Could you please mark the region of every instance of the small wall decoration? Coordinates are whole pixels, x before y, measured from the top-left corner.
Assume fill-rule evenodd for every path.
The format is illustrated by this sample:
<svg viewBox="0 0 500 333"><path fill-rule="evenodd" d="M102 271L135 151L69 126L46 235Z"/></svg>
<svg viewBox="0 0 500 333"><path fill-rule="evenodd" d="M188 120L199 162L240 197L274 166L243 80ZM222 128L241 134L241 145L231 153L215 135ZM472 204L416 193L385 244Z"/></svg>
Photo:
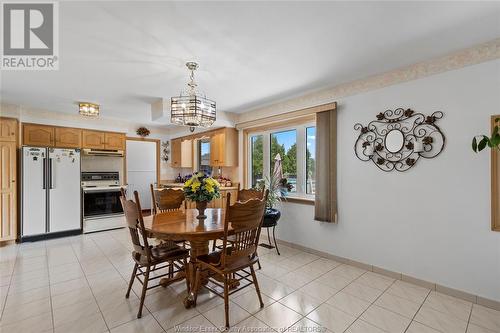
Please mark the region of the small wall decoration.
<svg viewBox="0 0 500 333"><path fill-rule="evenodd" d="M433 158L440 154L444 147L445 141L445 137L440 128L435 123L443 117L443 112L437 111L428 116L421 113L417 113L410 109L398 108L394 110L388 110L381 112L376 116L377 120L371 121L366 127L359 123L355 124L354 129L360 131L354 147L355 153L358 158L363 161L371 161L380 169L387 172L394 170L402 172L407 170L414 166L421 157L428 159Z"/></svg>
<svg viewBox="0 0 500 333"><path fill-rule="evenodd" d="M150 130L145 127L142 127L138 128L136 132L137 134L138 135L142 137L146 137L150 135Z"/></svg>
<svg viewBox="0 0 500 333"><path fill-rule="evenodd" d="M168 162L169 160L169 155L170 151L169 146L170 145L169 141L165 141L161 143L162 147L162 159L164 162Z"/></svg>

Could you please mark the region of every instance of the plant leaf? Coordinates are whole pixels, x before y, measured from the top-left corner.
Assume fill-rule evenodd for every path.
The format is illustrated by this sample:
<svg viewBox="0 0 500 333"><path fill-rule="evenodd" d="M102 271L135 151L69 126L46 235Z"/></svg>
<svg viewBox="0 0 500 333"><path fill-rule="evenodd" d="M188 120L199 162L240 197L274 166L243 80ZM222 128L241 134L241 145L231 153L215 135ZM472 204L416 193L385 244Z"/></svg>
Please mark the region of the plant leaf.
<svg viewBox="0 0 500 333"><path fill-rule="evenodd" d="M472 141L472 150L477 153L477 140L475 136Z"/></svg>
<svg viewBox="0 0 500 333"><path fill-rule="evenodd" d="M488 144L489 140L486 136L483 136L483 140L482 138L478 145L478 151L482 151L486 146Z"/></svg>

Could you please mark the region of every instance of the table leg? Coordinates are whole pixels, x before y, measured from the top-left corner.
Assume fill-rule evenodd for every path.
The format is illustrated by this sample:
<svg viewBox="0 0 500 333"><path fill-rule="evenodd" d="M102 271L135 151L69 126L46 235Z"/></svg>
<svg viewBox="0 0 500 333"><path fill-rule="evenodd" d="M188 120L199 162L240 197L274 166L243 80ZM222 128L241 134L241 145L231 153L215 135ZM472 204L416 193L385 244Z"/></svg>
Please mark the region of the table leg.
<svg viewBox="0 0 500 333"><path fill-rule="evenodd" d="M195 288L195 276L197 264L196 260L197 256L203 255L209 253L209 242L210 241L206 240L194 241L190 241L191 250L190 251L189 276L189 281L191 289L188 295L184 301L185 308L189 308L194 305L194 295L198 292ZM201 274L201 284L204 285L208 283L208 276L205 274Z"/></svg>

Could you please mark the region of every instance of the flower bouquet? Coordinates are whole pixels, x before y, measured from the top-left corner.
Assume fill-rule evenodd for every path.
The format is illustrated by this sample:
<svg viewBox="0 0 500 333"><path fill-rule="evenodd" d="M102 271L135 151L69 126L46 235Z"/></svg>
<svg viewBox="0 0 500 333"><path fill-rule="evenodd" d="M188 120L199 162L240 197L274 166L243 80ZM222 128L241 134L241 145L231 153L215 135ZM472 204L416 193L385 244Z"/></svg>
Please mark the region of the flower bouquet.
<svg viewBox="0 0 500 333"><path fill-rule="evenodd" d="M199 212L198 219L205 219L206 217L204 213L208 203L215 198L220 198L220 184L214 179L208 176L202 172L195 172L191 178L187 180L184 184L183 190L186 198L196 202L196 207Z"/></svg>

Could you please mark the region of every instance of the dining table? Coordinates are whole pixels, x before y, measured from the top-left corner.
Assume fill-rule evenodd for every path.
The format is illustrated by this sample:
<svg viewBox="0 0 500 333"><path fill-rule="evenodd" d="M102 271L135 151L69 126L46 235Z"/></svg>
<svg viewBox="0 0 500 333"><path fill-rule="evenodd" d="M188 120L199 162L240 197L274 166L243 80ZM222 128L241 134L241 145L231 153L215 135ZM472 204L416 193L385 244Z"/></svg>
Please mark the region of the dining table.
<svg viewBox="0 0 500 333"><path fill-rule="evenodd" d="M162 240L179 241L185 241L189 242L190 248L190 260L187 268L186 277L190 286L190 290L184 301L185 308L193 306L195 289L194 282L194 277L196 265L196 258L201 255L208 254L210 250L209 243L223 237L224 231L225 209L217 208L207 208L205 211L206 218L202 219L198 219L198 209L189 209L163 212L153 215L144 217L144 225L146 230L150 233L150 237L154 237ZM164 278L159 281L162 286L168 286L171 279ZM202 275L201 284L206 284L208 281L208 276ZM228 231L232 232L230 225Z"/></svg>

